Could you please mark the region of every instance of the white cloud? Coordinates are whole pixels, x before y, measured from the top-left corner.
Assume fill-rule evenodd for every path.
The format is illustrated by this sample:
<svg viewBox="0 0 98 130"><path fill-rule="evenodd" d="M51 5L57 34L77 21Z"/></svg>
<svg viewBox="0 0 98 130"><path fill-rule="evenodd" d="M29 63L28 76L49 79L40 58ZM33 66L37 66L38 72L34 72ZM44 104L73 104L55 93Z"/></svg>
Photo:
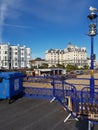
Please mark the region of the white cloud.
<svg viewBox="0 0 98 130"><path fill-rule="evenodd" d="M17 9L19 9L21 5L23 0L1 0L0 3L0 42L2 42L2 39L3 27L7 18L11 19L16 17L19 18L17 17L21 14L19 13L17 13Z"/></svg>
<svg viewBox="0 0 98 130"><path fill-rule="evenodd" d="M3 27L2 26L4 22L6 16L7 4L3 3L1 3L0 14L0 42L2 42L2 35Z"/></svg>
<svg viewBox="0 0 98 130"><path fill-rule="evenodd" d="M33 27L29 26L25 26L13 24L9 24L3 23L2 27L3 26L13 27L17 28L30 29Z"/></svg>

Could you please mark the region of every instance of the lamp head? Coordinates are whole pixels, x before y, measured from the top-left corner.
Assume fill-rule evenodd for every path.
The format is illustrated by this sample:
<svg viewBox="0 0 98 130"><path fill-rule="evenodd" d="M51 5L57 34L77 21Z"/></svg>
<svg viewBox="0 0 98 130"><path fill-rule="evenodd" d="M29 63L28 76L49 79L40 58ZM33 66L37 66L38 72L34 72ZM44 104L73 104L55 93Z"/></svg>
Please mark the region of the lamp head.
<svg viewBox="0 0 98 130"><path fill-rule="evenodd" d="M90 20L89 31L88 35L91 36L95 36L97 33L97 14L94 12L97 12L98 10L95 8L91 6L90 7L89 9L91 13L86 17Z"/></svg>

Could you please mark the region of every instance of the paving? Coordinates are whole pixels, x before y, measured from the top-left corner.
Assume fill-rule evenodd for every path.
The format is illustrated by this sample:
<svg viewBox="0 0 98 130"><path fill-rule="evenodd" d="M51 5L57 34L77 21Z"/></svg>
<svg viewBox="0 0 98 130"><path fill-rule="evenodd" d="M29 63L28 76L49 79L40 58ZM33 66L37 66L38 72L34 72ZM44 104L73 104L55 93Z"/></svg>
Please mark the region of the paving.
<svg viewBox="0 0 98 130"><path fill-rule="evenodd" d="M71 118L65 123L64 124L64 120L68 114L68 113L64 111L60 104L57 102L50 103L49 100L37 99L31 98L27 98L23 97L18 99L9 105L8 100L4 100L0 101L0 130L87 130L88 128L88 126L87 121L77 121L72 118ZM98 130L98 125L95 125L94 130Z"/></svg>

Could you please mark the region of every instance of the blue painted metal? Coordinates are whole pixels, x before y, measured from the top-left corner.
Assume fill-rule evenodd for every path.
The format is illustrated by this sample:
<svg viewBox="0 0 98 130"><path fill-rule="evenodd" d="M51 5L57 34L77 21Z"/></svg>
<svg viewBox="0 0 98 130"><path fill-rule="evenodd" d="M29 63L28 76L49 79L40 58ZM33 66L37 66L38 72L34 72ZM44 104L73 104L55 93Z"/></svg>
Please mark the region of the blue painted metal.
<svg viewBox="0 0 98 130"><path fill-rule="evenodd" d="M24 74L19 72L1 72L0 75L0 99L8 99L16 95L17 95L23 91L23 86L22 85Z"/></svg>
<svg viewBox="0 0 98 130"><path fill-rule="evenodd" d="M93 51L94 47L94 38L95 37L91 36L91 73L90 86L90 96L92 100L93 103L94 97L94 85L95 87L94 75L92 74L94 69L94 49Z"/></svg>
<svg viewBox="0 0 98 130"><path fill-rule="evenodd" d="M35 98L49 99L52 99L53 97L53 89L51 88L52 89L48 88L36 88L28 87L24 87L24 97Z"/></svg>
<svg viewBox="0 0 98 130"><path fill-rule="evenodd" d="M58 77L29 77L27 81L24 82L26 82L31 81L29 82L43 84L44 87L46 83L47 85L47 87L51 84L52 86L52 88L37 88L33 86L33 88L29 86L28 87L24 87L24 96L27 97L35 98L52 99L54 96L58 102L69 112L67 113L71 113L74 118L78 117L79 113L81 113L81 117L88 119L88 117L84 116L84 115L88 113L88 111L87 106L89 109L88 105L90 105L91 111L91 113L94 113L94 110L96 115L97 112L98 114L98 89L96 86L94 89L93 101L91 95L91 90L90 85L86 84L71 84L66 82L66 80L62 80L62 78ZM72 109L71 111L68 107L68 101L66 97L70 97L70 98L72 102ZM82 87L82 89L80 91L76 89L78 85ZM84 79L82 77L81 80L87 80L91 81L91 78ZM96 109L96 111L93 109L95 109L94 104L97 106ZM78 80L80 79L75 79ZM85 107L85 112L84 110ZM97 78L96 80L98 80Z"/></svg>
<svg viewBox="0 0 98 130"><path fill-rule="evenodd" d="M94 38L95 37L91 36L91 70L95 69L94 68Z"/></svg>

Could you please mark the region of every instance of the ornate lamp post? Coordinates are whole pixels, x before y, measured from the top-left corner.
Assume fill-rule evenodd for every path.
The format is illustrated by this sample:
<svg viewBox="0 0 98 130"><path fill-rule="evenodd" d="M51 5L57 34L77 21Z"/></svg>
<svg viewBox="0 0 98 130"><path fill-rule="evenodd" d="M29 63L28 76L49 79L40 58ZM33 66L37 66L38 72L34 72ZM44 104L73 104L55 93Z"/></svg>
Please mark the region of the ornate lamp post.
<svg viewBox="0 0 98 130"><path fill-rule="evenodd" d="M90 86L90 94L91 100L93 103L94 97L94 85L95 87L94 78L94 36L98 35L97 34L97 14L94 12L98 11L96 8L90 7L89 9L91 13L87 16L90 22L89 29L88 37L89 35L91 38L91 59L90 57L91 61L91 66L90 67L91 71Z"/></svg>

